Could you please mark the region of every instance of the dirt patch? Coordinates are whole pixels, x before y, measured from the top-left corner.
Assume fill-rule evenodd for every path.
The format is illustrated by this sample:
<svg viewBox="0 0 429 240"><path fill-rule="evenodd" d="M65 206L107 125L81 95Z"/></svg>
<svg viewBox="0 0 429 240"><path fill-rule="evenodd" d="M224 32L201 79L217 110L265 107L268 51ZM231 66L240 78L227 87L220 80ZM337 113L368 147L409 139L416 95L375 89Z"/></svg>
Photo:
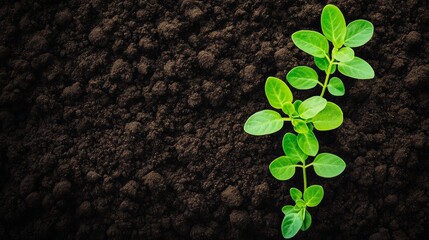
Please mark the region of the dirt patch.
<svg viewBox="0 0 429 240"><path fill-rule="evenodd" d="M319 15L326 2L306 1L151 1L72 1L68 3L23 1L3 3L0 9L0 120L1 124L0 143L0 239L280 239L281 206L292 203L287 193L289 187L301 185L299 173L291 182L277 182L268 173L268 163L281 153L281 134L259 138L246 135L242 127L247 117L257 110L268 107L262 87L267 76L273 75L283 78L288 70L297 65L312 64L311 59L293 46L290 35L300 29L319 29ZM376 71L376 79L369 81L357 81L345 78L346 97L332 99L343 108L345 119L343 127L328 133L317 133L322 150L337 154L347 161L346 173L334 180L323 180L310 173L309 182L324 184L326 192L321 206L311 211L314 220L310 231L298 234L297 239L422 239L429 234L429 160L429 59L429 7L427 1L410 0L402 3L382 1L335 1L349 21L359 18L368 19L375 24L375 37L356 53L370 62ZM294 92L298 98L309 97L311 92Z"/></svg>

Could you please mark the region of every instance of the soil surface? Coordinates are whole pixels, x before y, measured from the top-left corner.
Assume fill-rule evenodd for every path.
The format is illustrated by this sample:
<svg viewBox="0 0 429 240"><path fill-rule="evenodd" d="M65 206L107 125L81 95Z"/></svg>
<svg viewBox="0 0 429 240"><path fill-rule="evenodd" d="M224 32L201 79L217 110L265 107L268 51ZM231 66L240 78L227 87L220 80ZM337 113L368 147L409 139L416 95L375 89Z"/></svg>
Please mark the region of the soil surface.
<svg viewBox="0 0 429 240"><path fill-rule="evenodd" d="M426 0L389 1L385 0L346 1L260 0L244 1L146 0L105 2L101 0L79 1L22 0L2 2L0 9L0 239L280 239L281 206L292 203L288 193L290 186L302 187L302 177L298 172L292 181L282 182L273 179L268 170L269 163L281 153L281 133L263 137L249 136L243 132L243 123L253 112L269 107L262 88L268 75L284 78L288 70L297 65L313 65L312 59L293 45L289 35L300 29L320 30L320 13L325 3L336 3L349 21L361 18L371 20L375 26L375 37L366 45L357 50L356 54L372 63L377 77L369 81L359 81L342 77L346 85L346 97L328 97L341 106L345 117L343 125L335 131L317 132L322 152L333 152L347 161L346 172L335 179L321 179L310 172L309 184L323 184L326 196L319 207L310 209L314 222L309 231L297 235L296 239L425 239L429 234L429 7ZM293 92L296 97L304 99L321 90Z"/></svg>

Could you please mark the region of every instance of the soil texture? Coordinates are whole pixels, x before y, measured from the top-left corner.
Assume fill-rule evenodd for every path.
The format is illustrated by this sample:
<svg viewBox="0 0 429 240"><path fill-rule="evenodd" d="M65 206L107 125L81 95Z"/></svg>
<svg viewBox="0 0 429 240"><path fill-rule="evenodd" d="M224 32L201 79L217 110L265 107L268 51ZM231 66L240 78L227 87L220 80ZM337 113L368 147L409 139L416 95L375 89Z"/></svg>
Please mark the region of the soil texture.
<svg viewBox="0 0 429 240"><path fill-rule="evenodd" d="M21 0L2 2L0 10L0 239L259 239L280 239L281 206L292 203L288 193L290 187L303 187L299 172L291 181L279 182L270 175L267 165L281 154L282 132L261 138L244 134L243 123L253 112L269 107L263 92L264 81L269 75L283 78L290 69L299 65L314 66L312 59L293 45L290 35L297 30L310 29L320 31L320 13L326 3L334 3L342 10L348 22L361 18L369 20L376 26L373 39L355 52L374 67L376 78L368 81L343 78L347 89L344 97L327 97L342 107L345 118L341 128L328 132L317 132L322 151L340 155L347 163L346 172L334 179L321 179L312 172L308 176L310 184L323 184L326 196L319 207L310 209L314 222L309 231L299 233L295 239L372 239L425 239L429 234L429 8L426 0L391 1L387 0L340 1L282 0L221 1L171 0L80 1ZM318 93L318 91L293 91L296 98L304 99ZM283 133L292 129L285 127Z"/></svg>

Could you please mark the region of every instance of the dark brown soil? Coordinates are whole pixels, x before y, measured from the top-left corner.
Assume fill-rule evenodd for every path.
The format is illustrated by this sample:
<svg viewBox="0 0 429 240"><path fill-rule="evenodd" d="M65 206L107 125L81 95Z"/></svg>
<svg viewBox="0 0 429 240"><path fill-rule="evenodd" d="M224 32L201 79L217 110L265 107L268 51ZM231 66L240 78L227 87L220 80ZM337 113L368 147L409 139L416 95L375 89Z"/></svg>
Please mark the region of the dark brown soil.
<svg viewBox="0 0 429 240"><path fill-rule="evenodd" d="M243 132L243 124L249 115L268 106L262 87L267 76L274 75L282 78L295 65L312 64L310 58L293 46L290 35L300 29L319 29L319 15L326 1L271 0L235 1L153 0L105 2L101 0L60 2L51 0L2 2L0 9L0 187L0 239L280 239L281 206L291 203L287 189L302 185L300 173L289 182L278 182L268 173L268 163L281 154L281 133L265 137L252 137ZM338 178L323 180L310 173L310 184L320 183L325 187L325 198L320 207L312 209L313 225L307 233L299 233L296 239L425 239L429 234L429 8L426 0L388 1L341 1L331 1L341 8L349 21L359 18L369 19L375 26L375 36L366 46L357 50L357 54L370 62L376 71L376 79L369 81L357 81L345 78L347 93L343 98L329 98L343 107L345 122L338 130L317 134L323 150L342 156L348 164L345 173ZM314 92L294 92L298 98L307 98Z"/></svg>

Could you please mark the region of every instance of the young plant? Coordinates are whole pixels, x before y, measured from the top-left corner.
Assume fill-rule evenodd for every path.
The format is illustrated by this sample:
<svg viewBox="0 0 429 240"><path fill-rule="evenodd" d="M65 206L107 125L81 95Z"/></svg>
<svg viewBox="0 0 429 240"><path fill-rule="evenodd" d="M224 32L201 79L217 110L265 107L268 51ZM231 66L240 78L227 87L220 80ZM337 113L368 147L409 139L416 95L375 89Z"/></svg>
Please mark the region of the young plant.
<svg viewBox="0 0 429 240"><path fill-rule="evenodd" d="M340 107L324 98L326 88L332 96L343 96L345 92L344 84L340 78L330 76L337 70L345 76L357 79L374 79L374 72L371 66L364 60L356 56L352 48L361 46L371 39L374 29L372 24L365 20L355 20L347 25L343 15L337 7L330 4L324 7L321 17L322 34L311 30L301 30L292 34L292 40L297 47L314 57L314 63L320 70L325 72L324 82L319 81L318 73L313 68L306 66L298 66L289 71L286 77L288 83L293 87L300 90L312 89L318 85L322 88L319 96L313 96L303 101L299 100L294 101L292 92L285 82L275 77L268 77L265 86L265 93L269 103L274 108L282 111L286 117L276 111L268 109L257 112L250 116L243 127L248 134L259 136L274 133L282 129L285 122L291 122L293 129L297 134L287 133L283 136L282 145L284 155L273 160L269 167L271 174L277 179L283 181L288 180L293 177L297 168L302 169L303 181L303 191L296 188L290 188L290 195L296 205L286 205L281 209L285 216L280 227L284 238L291 238L297 234L299 230L305 231L311 226L312 218L307 208L316 207L322 201L324 194L323 186L317 185L307 186L307 177L306 170L311 167L318 176L325 178L330 178L338 176L345 170L346 164L340 157L330 153L319 153L319 144L313 130L326 131L338 128L343 123L343 113ZM307 160L310 156L314 158L311 162ZM331 52L329 41L332 45Z"/></svg>

